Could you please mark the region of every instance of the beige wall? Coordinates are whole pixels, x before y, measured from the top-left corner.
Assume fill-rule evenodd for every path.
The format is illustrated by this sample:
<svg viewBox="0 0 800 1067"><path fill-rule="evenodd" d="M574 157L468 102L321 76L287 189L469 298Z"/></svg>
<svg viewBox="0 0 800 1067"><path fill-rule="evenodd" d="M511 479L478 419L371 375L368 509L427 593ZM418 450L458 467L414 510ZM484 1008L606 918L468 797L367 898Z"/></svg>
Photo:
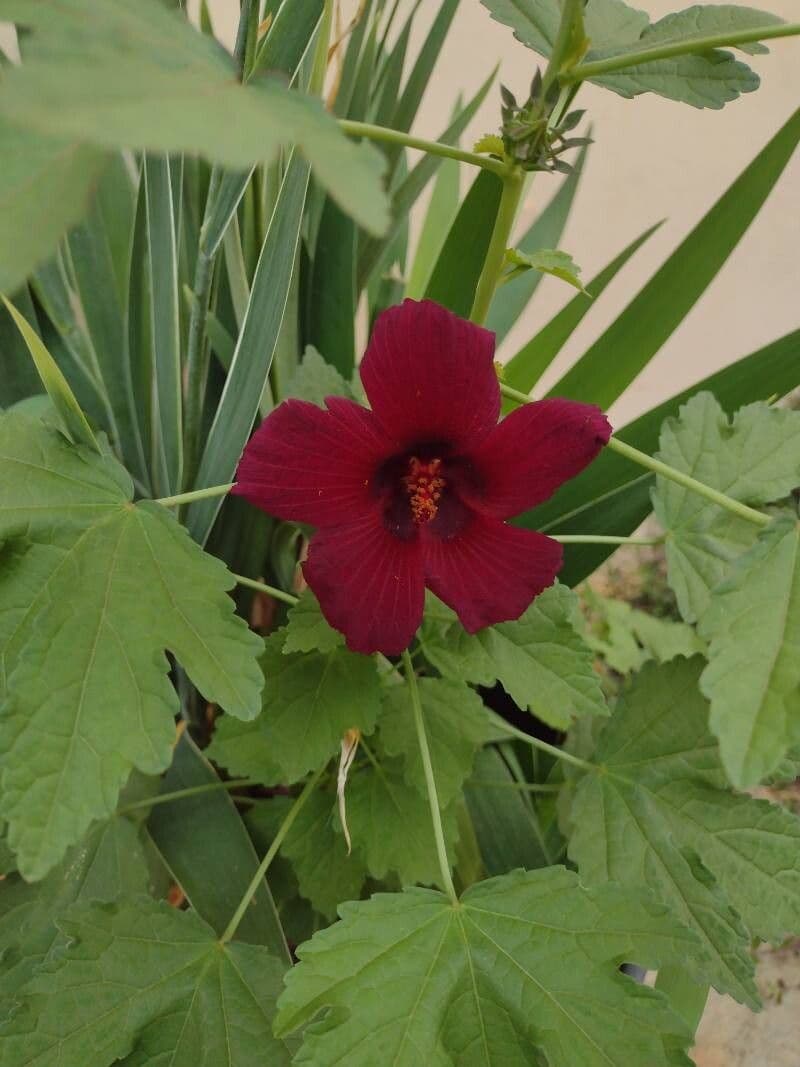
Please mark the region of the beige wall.
<svg viewBox="0 0 800 1067"><path fill-rule="evenodd" d="M619 276L573 338L553 372L561 372L615 315L800 102L800 41L774 41L770 55L752 60L764 81L759 91L732 103L721 111L700 111L649 96L627 101L589 85L581 93L581 104L589 108L596 139L562 247L572 253L588 278L649 224L665 217L666 223ZM800 325L800 156L799 152L754 224L706 295L614 410L618 424L667 395ZM521 95L537 60L475 0L462 0L434 81L429 88L417 126L420 135L435 136L445 126L455 95L473 91L499 60L502 80ZM532 304L509 338L505 353L510 355L571 295L561 283L545 278ZM520 224L523 228L551 195L558 177L537 176L527 198ZM497 126L497 94L491 94L464 141ZM238 7L238 0L215 0L219 33L230 35ZM675 0L638 0L654 19L685 4ZM798 18L798 0L765 0L764 6L787 19ZM439 3L423 0L417 39L418 43Z"/></svg>

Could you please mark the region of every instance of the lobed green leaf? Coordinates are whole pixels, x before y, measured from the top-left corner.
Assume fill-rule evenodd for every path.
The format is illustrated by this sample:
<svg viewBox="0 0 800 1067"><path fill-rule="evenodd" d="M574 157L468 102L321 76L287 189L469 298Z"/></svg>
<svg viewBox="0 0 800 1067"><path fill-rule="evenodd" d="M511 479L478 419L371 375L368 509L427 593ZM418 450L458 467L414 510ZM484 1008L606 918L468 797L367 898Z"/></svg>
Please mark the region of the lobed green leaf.
<svg viewBox="0 0 800 1067"><path fill-rule="evenodd" d="M354 1067L385 1063L406 1067L419 1063L420 1050L425 1050L429 1063L523 1067L539 1062L539 1050L553 1067L606 1067L639 1063L654 1067L691 1064L683 1050L690 1038L661 995L618 974L619 960L633 960L650 966L680 956L694 946L694 938L666 918L662 910L636 894L608 887L586 891L564 867L531 873L521 871L471 887L455 906L437 891L415 889L341 907L342 920L297 950L301 962L287 978L287 988L280 1000L275 1032L282 1035L314 1019L325 1008L327 1014L308 1030L295 1063L325 1067L345 1060Z"/></svg>

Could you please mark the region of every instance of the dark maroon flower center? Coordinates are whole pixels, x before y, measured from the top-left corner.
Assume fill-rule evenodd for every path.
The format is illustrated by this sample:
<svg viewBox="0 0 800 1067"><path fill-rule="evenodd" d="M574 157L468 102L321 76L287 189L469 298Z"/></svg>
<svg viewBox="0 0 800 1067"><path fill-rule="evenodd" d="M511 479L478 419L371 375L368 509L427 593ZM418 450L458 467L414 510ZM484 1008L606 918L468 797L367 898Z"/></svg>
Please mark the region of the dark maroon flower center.
<svg viewBox="0 0 800 1067"><path fill-rule="evenodd" d="M427 460L412 455L408 461L408 473L401 479L409 497L412 518L415 525L423 525L436 517L443 490L447 484L442 474L442 460L438 456Z"/></svg>
<svg viewBox="0 0 800 1067"><path fill-rule="evenodd" d="M415 538L424 530L438 538L447 539L458 533L468 518L469 512L463 498L469 499L481 491L480 480L471 463L463 457L453 456L450 446L445 442L418 443L407 452L394 456L379 467L372 481L373 492L382 500L385 527L395 536L404 541Z"/></svg>

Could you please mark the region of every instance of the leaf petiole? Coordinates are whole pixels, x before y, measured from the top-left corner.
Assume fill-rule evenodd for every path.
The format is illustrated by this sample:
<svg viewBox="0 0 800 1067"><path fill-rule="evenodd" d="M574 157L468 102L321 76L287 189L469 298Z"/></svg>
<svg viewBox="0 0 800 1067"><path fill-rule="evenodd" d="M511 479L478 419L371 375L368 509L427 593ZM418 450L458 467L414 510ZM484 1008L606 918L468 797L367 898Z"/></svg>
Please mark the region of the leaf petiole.
<svg viewBox="0 0 800 1067"><path fill-rule="evenodd" d="M493 715L492 720L493 724L510 735L556 758L587 771L597 771L597 765L577 757L563 749L559 748L516 728L499 716Z"/></svg>
<svg viewBox="0 0 800 1067"><path fill-rule="evenodd" d="M252 899L258 890L271 864L298 815L322 776L326 767L321 767L306 783L281 824L271 844L220 939L220 943L224 944L232 939Z"/></svg>
<svg viewBox="0 0 800 1067"><path fill-rule="evenodd" d="M239 788L244 788L260 784L256 779L245 778L226 781L217 781L161 794L125 805L117 809L116 815L125 815L138 810L151 808L163 804L219 790L231 790Z"/></svg>
<svg viewBox="0 0 800 1067"><path fill-rule="evenodd" d="M784 37L800 35L800 23L782 23L749 28L738 31L710 35L687 41L676 41L579 64L561 73L559 81L563 84L570 84L627 69L637 65L688 54L704 53L718 48L733 47L740 44Z"/></svg>
<svg viewBox="0 0 800 1067"><path fill-rule="evenodd" d="M431 141L375 124L351 120L339 119L339 127L344 133L386 143L400 144L406 147L417 149L426 153L470 164L493 172L504 178L509 169L506 163L493 157L468 151L436 141Z"/></svg>
<svg viewBox="0 0 800 1067"><path fill-rule="evenodd" d="M740 502L628 444L616 437L611 436L606 447L632 461L704 497L713 503L738 516L759 526L768 526L771 521L769 516ZM500 390L503 395L521 404L531 402L531 397L501 382Z"/></svg>
<svg viewBox="0 0 800 1067"><path fill-rule="evenodd" d="M402 655L404 673L409 690L414 720L426 784L442 881L446 891L452 903L457 904L458 898L452 878L445 842L437 789L424 722L422 707L416 676L409 652L405 650Z"/></svg>
<svg viewBox="0 0 800 1067"><path fill-rule="evenodd" d="M271 585L237 574L232 574L238 584L266 594L276 599L293 606L299 602L299 597Z"/></svg>
<svg viewBox="0 0 800 1067"><path fill-rule="evenodd" d="M222 485L214 486L156 499L153 502L168 508L199 500L226 495L233 487L235 483L229 483Z"/></svg>

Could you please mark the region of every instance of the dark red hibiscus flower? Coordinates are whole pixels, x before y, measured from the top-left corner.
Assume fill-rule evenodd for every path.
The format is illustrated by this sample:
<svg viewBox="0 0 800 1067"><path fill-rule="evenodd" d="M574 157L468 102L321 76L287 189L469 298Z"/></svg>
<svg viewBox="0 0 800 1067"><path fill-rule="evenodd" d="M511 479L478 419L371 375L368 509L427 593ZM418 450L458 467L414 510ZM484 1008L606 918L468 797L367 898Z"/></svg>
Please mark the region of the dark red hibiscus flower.
<svg viewBox="0 0 800 1067"><path fill-rule="evenodd" d="M343 398L327 397L326 409L298 400L283 401L264 421L243 452L234 491L274 516L316 526L303 572L328 622L345 635L350 650L398 654L409 645L422 619L425 586L456 611L467 632L519 617L537 594L552 584L563 560L560 544L542 534L508 525L506 521L549 497L560 484L581 471L609 439L611 428L599 408L556 398L524 405L498 423L501 401L494 365L494 335L431 302L408 301L381 314L359 370L371 410Z"/></svg>

